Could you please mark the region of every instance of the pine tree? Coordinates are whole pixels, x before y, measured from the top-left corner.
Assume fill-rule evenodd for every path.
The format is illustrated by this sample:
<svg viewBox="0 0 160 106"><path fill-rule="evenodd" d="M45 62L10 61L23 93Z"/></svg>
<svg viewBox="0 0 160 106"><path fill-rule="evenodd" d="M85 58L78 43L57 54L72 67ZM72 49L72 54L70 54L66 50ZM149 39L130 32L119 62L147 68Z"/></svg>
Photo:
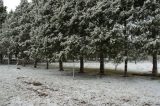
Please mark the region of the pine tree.
<svg viewBox="0 0 160 106"><path fill-rule="evenodd" d="M3 0L0 0L0 30L2 27L2 23L4 22L7 15L6 8L3 3Z"/></svg>
<svg viewBox="0 0 160 106"><path fill-rule="evenodd" d="M3 31L3 27L2 26L4 25L2 25L4 22L7 15L6 8L3 3L3 0L0 0L0 38L2 35ZM2 54L3 50L0 50L0 60L2 64L3 58L3 52ZM1 38L0 43L2 43L3 42ZM0 47L3 48L3 46Z"/></svg>
<svg viewBox="0 0 160 106"><path fill-rule="evenodd" d="M87 1L82 0L78 1L74 1L74 0L72 2L72 13L73 15L70 20L69 27L69 36L66 37L66 41L65 43L66 47L66 51L68 54L72 54L71 58L72 57L74 58L78 57L80 61L80 68L79 73L84 73L84 57L87 53L87 50L86 45L88 45L86 38L89 34L89 32L87 30L89 23L87 22L89 22L87 18L87 11L89 7L87 5Z"/></svg>
<svg viewBox="0 0 160 106"><path fill-rule="evenodd" d="M137 17L137 22L140 27L141 33L139 37L140 40L141 38L141 42L143 46L142 47L143 53L144 51L147 55L151 55L153 58L153 67L152 72L153 76L157 76L158 71L157 66L157 55L159 54L160 46L159 38L160 18L160 1L156 0L146 0L143 5L143 7L139 10L141 11L137 13L139 13L139 17Z"/></svg>
<svg viewBox="0 0 160 106"><path fill-rule="evenodd" d="M12 12L9 12L7 15L7 16L4 23L1 25L3 26L2 29L2 36L1 37L2 41L1 44L2 42L1 46L3 53L1 54L8 56L8 64L10 64L12 59L12 55L14 54L14 40L13 42L11 35L12 37L11 33L10 24L11 22Z"/></svg>
<svg viewBox="0 0 160 106"><path fill-rule="evenodd" d="M62 1L64 0L58 2L61 4L57 7L59 8L57 12L57 17L54 19L56 20L55 23L56 32L57 36L53 37L56 39L55 42L57 47L55 47L56 51L56 54L59 59L59 64L60 68L59 66L60 69L58 70L63 71L63 61L66 56L66 54L67 54L65 49L65 45L64 45L67 39L66 38L68 37L69 33L69 26L70 18L71 20L73 13L73 9L75 8L71 7L74 5L72 4L73 2L68 0L66 1Z"/></svg>
<svg viewBox="0 0 160 106"><path fill-rule="evenodd" d="M127 28L127 24L129 23L128 20L132 14L133 10L134 1L130 0L119 0L119 4L118 4L119 6L117 11L117 15L118 13L119 15L115 21L117 21L117 23L116 27L118 24L119 28L122 28L119 30L123 30L119 32L121 33L120 36L121 42L117 41L119 42L119 47L121 44L121 50L120 54L124 59L125 64L124 69L124 76L127 76L128 60L129 62L130 53L134 52L129 50L131 50L130 46L131 48L132 46L132 42L130 38L132 38L130 33Z"/></svg>
<svg viewBox="0 0 160 106"><path fill-rule="evenodd" d="M30 36L31 24L31 20L30 16L31 16L29 13L30 10L31 12L30 7L30 5L27 0L21 0L21 1L20 5L16 8L15 14L18 14L19 15L19 19L18 21L19 25L18 28L20 31L18 39L19 46L20 48L20 55L23 60L24 58L24 65L25 67L25 62L29 57L30 41Z"/></svg>
<svg viewBox="0 0 160 106"><path fill-rule="evenodd" d="M114 20L114 12L116 8L115 7L115 2L114 2L111 0L108 1L104 0L102 1L96 1L96 5L92 7L89 11L90 15L90 25L91 29L90 40L90 48L93 54L94 53L99 54L100 62L100 74L104 74L104 58L109 57L110 52L111 48L110 50L112 44L111 39L112 41L111 31L113 27L115 21Z"/></svg>
<svg viewBox="0 0 160 106"><path fill-rule="evenodd" d="M30 32L31 42L30 54L30 58L34 60L34 68L38 67L37 66L38 61L46 59L44 57L44 47L43 43L44 45L43 41L44 43L43 37L41 23L42 25L41 21L42 19L40 13L41 8L45 5L44 4L43 0L33 0L31 4L31 9L30 14L32 17L31 16L32 20L31 25L32 27Z"/></svg>
<svg viewBox="0 0 160 106"><path fill-rule="evenodd" d="M52 1L48 1L48 2L44 0L40 0L42 1L39 1L37 5L39 6L35 8L39 8L35 10L37 11L36 15L37 13L36 20L38 25L37 26L38 36L36 33L36 37L41 40L42 43L43 41L41 48L41 54L43 58L44 56L44 58L46 62L46 69L49 69L49 58L50 58L52 54L53 53L48 50L50 49L49 46L50 46L49 41L50 35L52 34L51 30L52 30L50 26L50 19L53 12L52 11L51 5L49 3Z"/></svg>

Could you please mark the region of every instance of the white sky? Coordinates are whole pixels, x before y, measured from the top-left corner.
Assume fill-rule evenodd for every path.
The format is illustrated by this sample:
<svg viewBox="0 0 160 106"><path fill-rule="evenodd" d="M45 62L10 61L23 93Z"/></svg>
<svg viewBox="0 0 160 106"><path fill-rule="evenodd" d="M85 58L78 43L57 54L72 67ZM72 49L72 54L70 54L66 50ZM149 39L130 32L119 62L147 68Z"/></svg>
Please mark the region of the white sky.
<svg viewBox="0 0 160 106"><path fill-rule="evenodd" d="M14 10L15 10L16 6L20 3L20 0L3 0L5 6L7 6L7 11ZM32 0L27 0L30 2Z"/></svg>

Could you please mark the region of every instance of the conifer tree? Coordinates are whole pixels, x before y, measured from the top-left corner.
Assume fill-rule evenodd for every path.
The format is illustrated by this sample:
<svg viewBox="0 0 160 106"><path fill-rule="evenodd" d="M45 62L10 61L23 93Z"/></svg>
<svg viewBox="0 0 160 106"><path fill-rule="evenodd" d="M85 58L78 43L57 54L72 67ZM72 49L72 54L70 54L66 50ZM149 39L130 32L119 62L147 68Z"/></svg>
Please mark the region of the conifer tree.
<svg viewBox="0 0 160 106"><path fill-rule="evenodd" d="M160 48L159 35L160 29L159 31L160 25L160 1L156 0L146 0L141 8L138 9L140 10L135 13L139 15L135 18L134 24L139 28L136 29L140 29L138 31L134 30L132 31L137 32L141 32L138 35L138 40L140 43L142 47L141 46L141 51L147 55L151 55L153 58L153 65L152 72L153 76L157 76L158 71L157 66L157 55L159 54Z"/></svg>
<svg viewBox="0 0 160 106"><path fill-rule="evenodd" d="M70 18L69 29L69 36L68 36L65 38L69 40L66 40L65 44L66 46L66 50L68 53L69 54L71 53L74 57L74 58L78 57L80 61L80 68L79 72L82 73L84 73L84 57L87 53L87 50L86 45L88 45L88 43L86 39L89 34L89 31L88 33L87 29L89 26L89 21L87 17L87 11L89 7L87 4L87 1L82 0L78 1L73 0L72 3L72 7L74 10L72 12L73 15L71 19Z"/></svg>
<svg viewBox="0 0 160 106"><path fill-rule="evenodd" d="M131 50L130 46L131 48L132 46L131 47L132 43L131 41L133 41L129 38L132 38L130 33L129 32L127 28L128 20L132 14L133 9L134 1L130 0L119 0L119 4L117 5L119 5L117 13L118 14L120 15L117 18L117 23L116 27L118 24L120 31L121 29L120 34L121 32L120 36L121 42L117 41L119 42L119 45L121 45L121 49L120 54L124 60L125 64L124 69L124 74L125 78L127 76L128 64L129 59L130 55L130 53L134 52L129 50Z"/></svg>
<svg viewBox="0 0 160 106"><path fill-rule="evenodd" d="M3 0L0 0L0 38L2 35L3 31L3 27L2 26L4 25L2 25L4 22L7 15L6 8L3 3ZM1 46L0 55L0 60L2 64L3 58L3 52L2 54L3 50L3 48L2 50L3 46ZM2 43L3 42L1 38L0 43Z"/></svg>
<svg viewBox="0 0 160 106"><path fill-rule="evenodd" d="M97 2L96 5L89 10L91 14L90 15L90 20L91 32L90 37L91 51L93 51L93 53L97 53L99 54L100 62L100 74L104 74L104 58L110 57L109 55L111 46L112 44L112 40L111 31L114 25L114 12L116 8L114 7L116 3L111 0L107 1L108 0L104 0L102 1L94 1Z"/></svg>

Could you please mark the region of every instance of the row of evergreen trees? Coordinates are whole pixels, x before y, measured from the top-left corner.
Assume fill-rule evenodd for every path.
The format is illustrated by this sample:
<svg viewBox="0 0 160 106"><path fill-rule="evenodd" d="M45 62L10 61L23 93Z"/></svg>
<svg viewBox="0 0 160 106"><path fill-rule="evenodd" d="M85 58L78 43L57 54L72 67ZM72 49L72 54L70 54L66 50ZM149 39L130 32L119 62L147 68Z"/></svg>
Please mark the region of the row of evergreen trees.
<svg viewBox="0 0 160 106"><path fill-rule="evenodd" d="M105 58L112 61L120 63L121 62L125 62L125 66L124 75L127 76L127 67L128 61L133 60L141 59L143 57L150 55L153 57L153 67L152 72L155 77L158 73L157 66L157 56L160 52L160 0L34 0L30 3L26 0L21 0L21 2L14 12L12 11L7 13L2 0L0 0L0 57L2 61L4 55L6 55L10 58L14 55L18 58L33 59L35 62L35 68L38 61L41 60L46 60L48 69L49 62L59 59L60 70L63 70L63 63L64 59L80 59L80 72L84 73L84 58L90 58L98 56L100 61L100 74L104 74L104 64Z"/></svg>

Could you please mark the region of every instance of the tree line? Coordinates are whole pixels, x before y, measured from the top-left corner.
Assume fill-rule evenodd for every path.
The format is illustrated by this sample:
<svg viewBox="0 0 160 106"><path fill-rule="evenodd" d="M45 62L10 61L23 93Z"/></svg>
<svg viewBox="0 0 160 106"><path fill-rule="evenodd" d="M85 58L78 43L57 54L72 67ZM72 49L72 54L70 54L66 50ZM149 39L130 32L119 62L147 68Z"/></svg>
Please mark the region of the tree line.
<svg viewBox="0 0 160 106"><path fill-rule="evenodd" d="M28 2L27 0L22 0L15 10L8 13L7 12L2 0L0 0L0 61L3 62L4 55L8 56L9 60L11 60L13 55L18 59L30 59L34 60L34 67L37 67L37 62L44 60L46 61L46 67L48 68L50 62L57 61L59 62L59 70L63 72L63 63L65 60L72 59L70 60L79 59L80 61L80 72L83 73L84 71L84 58L91 58L98 57L100 64L100 74L104 74L104 65L105 59L118 63L125 62L124 71L124 76L127 76L128 61L139 60L149 55L153 57L153 66L152 73L155 77L158 73L157 64L157 57L160 53L160 0L32 0L32 2Z"/></svg>

